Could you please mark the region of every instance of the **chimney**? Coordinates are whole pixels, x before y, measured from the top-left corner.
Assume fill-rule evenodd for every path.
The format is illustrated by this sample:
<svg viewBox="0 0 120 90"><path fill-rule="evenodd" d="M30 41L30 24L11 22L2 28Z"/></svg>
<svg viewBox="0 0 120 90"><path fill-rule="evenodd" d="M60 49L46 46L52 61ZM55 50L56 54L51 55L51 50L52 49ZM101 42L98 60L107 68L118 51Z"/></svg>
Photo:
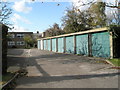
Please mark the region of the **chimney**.
<svg viewBox="0 0 120 90"><path fill-rule="evenodd" d="M42 35L42 37L45 37L45 32L43 32Z"/></svg>
<svg viewBox="0 0 120 90"><path fill-rule="evenodd" d="M39 31L37 31L37 34L39 34Z"/></svg>

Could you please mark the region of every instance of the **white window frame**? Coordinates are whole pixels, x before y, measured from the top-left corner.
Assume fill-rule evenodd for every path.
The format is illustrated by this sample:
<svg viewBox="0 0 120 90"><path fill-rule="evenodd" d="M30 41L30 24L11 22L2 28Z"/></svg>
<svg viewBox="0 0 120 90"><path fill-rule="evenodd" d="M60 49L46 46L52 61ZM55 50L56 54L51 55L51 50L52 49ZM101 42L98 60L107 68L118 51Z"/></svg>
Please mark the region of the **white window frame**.
<svg viewBox="0 0 120 90"><path fill-rule="evenodd" d="M24 36L24 34L16 34L16 37L21 38L25 37Z"/></svg>
<svg viewBox="0 0 120 90"><path fill-rule="evenodd" d="M12 46L16 44L15 43L14 41L8 41L8 46Z"/></svg>
<svg viewBox="0 0 120 90"><path fill-rule="evenodd" d="M17 45L25 45L25 42L23 41L17 41Z"/></svg>

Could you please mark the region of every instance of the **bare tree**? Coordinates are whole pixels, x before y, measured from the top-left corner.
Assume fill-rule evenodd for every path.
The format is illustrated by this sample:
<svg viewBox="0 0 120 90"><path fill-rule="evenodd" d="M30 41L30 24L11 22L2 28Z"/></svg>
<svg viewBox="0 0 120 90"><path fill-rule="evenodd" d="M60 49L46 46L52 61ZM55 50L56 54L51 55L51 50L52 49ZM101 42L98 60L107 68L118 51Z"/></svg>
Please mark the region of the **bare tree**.
<svg viewBox="0 0 120 90"><path fill-rule="evenodd" d="M115 25L113 24L118 25L120 25L120 15L118 11L117 10L113 11L109 14L112 14L107 17L107 22L108 26L112 24Z"/></svg>
<svg viewBox="0 0 120 90"><path fill-rule="evenodd" d="M8 20L11 13L12 13L12 9L8 7L8 3L6 2L0 2L0 8L1 6L0 11L0 21L2 24L9 25L10 24Z"/></svg>
<svg viewBox="0 0 120 90"><path fill-rule="evenodd" d="M79 12L79 8L85 6L90 6L87 8L91 8L92 5L98 2L104 2L105 3L105 7L111 9L109 11L112 13L108 14L107 13L107 20L108 18L107 23L108 21L107 25L114 24L120 25L120 0L113 0L113 2L108 2L104 0L105 1L101 0L83 0L85 1L81 0L78 0L78 3L81 4L77 6ZM108 13L108 11L106 12Z"/></svg>
<svg viewBox="0 0 120 90"><path fill-rule="evenodd" d="M86 5L90 5L97 2L102 2L102 0L93 0L89 1L91 0L86 0L86 2L81 1L83 0L78 0L78 3L82 3L77 7L85 6ZM118 0L113 1L115 2L115 4L111 3L105 2L105 6L108 7L112 8L116 8L120 9L119 2L120 4L120 1Z"/></svg>

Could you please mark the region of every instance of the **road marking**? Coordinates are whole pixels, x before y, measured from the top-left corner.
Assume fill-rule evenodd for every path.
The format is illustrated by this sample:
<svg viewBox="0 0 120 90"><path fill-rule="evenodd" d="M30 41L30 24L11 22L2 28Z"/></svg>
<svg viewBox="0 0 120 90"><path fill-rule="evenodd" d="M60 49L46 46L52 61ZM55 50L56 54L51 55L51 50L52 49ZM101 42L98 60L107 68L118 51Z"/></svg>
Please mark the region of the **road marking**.
<svg viewBox="0 0 120 90"><path fill-rule="evenodd" d="M28 56L32 56L31 53L31 49L29 49L28 54Z"/></svg>
<svg viewBox="0 0 120 90"><path fill-rule="evenodd" d="M28 57L32 56L31 53L31 49L30 49L26 51Z"/></svg>

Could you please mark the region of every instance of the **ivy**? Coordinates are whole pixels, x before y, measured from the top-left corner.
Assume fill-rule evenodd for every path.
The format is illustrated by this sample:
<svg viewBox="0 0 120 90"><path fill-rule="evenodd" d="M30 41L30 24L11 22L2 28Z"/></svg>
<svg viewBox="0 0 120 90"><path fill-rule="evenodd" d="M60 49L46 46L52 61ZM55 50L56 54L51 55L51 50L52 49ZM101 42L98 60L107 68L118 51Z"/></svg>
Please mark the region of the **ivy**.
<svg viewBox="0 0 120 90"><path fill-rule="evenodd" d="M112 36L113 34L113 38L118 38L120 34L120 25L110 25L108 28L108 32L113 32Z"/></svg>

